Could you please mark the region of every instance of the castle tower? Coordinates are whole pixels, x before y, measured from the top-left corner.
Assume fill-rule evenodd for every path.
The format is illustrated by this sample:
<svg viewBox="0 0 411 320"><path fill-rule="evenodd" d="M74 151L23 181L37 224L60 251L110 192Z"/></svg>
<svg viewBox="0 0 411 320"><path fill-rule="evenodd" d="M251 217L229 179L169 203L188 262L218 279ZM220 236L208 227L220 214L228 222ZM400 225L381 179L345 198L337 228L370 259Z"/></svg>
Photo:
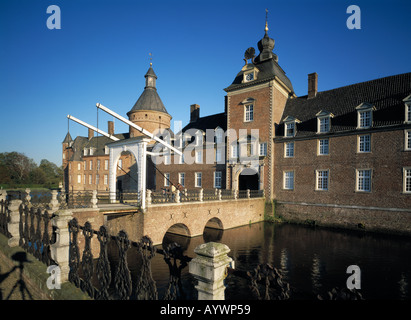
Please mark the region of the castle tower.
<svg viewBox="0 0 411 320"><path fill-rule="evenodd" d="M130 121L136 124L154 134L159 130L170 128L171 115L169 115L157 92L156 85L157 77L152 67L152 63L150 63L150 67L145 75L145 87L143 92L131 110L127 114ZM130 137L135 137L143 135L139 131L131 127L130 128Z"/></svg>
<svg viewBox="0 0 411 320"><path fill-rule="evenodd" d="M280 121L287 100L295 96L291 82L285 74L284 70L279 66L277 54L273 53L275 42L268 34L268 25L266 20L264 37L258 42L259 55L255 56L255 50L252 46L246 50L244 56L245 64L235 78L231 85L224 89L227 93L227 128L235 131L236 135L227 137L227 157L229 161L227 167L227 188L236 189L264 189L267 199L274 198L273 180L274 176L274 146L273 139L275 135L275 128ZM244 163L251 155L255 160L251 166ZM239 136L246 128L247 132L244 137Z"/></svg>

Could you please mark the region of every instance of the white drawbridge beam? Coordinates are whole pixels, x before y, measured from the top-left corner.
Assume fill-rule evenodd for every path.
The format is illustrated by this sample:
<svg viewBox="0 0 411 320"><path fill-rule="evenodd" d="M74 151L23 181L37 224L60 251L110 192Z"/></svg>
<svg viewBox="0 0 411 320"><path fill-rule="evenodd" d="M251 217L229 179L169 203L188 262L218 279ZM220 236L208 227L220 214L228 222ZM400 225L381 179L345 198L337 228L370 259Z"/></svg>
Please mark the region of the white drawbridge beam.
<svg viewBox="0 0 411 320"><path fill-rule="evenodd" d="M113 140L113 141L117 141L120 140L120 139L112 135L97 128L76 118L70 115L67 115L67 118L80 124L86 127L91 129L96 132L105 136Z"/></svg>
<svg viewBox="0 0 411 320"><path fill-rule="evenodd" d="M115 117L116 118L130 126L136 129L146 136L158 142L167 148L173 151L179 155L182 155L182 151L181 151L154 135L150 132L125 118L112 111L99 103L95 105L100 109Z"/></svg>

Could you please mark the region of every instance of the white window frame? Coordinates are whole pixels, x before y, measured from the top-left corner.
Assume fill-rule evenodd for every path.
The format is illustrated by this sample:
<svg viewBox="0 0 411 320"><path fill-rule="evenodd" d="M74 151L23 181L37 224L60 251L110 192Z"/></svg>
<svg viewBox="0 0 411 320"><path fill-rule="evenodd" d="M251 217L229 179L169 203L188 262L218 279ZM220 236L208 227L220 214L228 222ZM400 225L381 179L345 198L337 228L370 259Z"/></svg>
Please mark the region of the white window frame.
<svg viewBox="0 0 411 320"><path fill-rule="evenodd" d="M287 116L284 120L284 137L295 137L297 132L297 123L300 123L301 121L291 116Z"/></svg>
<svg viewBox="0 0 411 320"><path fill-rule="evenodd" d="M295 143L293 142L288 142L284 143L284 157L287 158L293 158L295 153Z"/></svg>
<svg viewBox="0 0 411 320"><path fill-rule="evenodd" d="M411 93L410 95L406 97L403 101L405 104L405 123L411 123Z"/></svg>
<svg viewBox="0 0 411 320"><path fill-rule="evenodd" d="M286 190L294 190L295 184L295 174L293 170L286 170L288 171L283 171L283 189Z"/></svg>
<svg viewBox="0 0 411 320"><path fill-rule="evenodd" d="M407 194L411 194L411 167L404 167L403 170L403 193Z"/></svg>
<svg viewBox="0 0 411 320"><path fill-rule="evenodd" d="M328 191L329 189L329 170L327 169L323 169L319 170L316 170L316 190L319 191Z"/></svg>
<svg viewBox="0 0 411 320"><path fill-rule="evenodd" d="M89 174L89 183L90 185L93 184L92 178L93 178L92 174Z"/></svg>
<svg viewBox="0 0 411 320"><path fill-rule="evenodd" d="M367 129L372 127L373 125L373 111L375 111L375 107L372 105L368 103L363 103L356 107L357 111L357 129ZM364 118L365 115L370 115L365 117Z"/></svg>
<svg viewBox="0 0 411 320"><path fill-rule="evenodd" d="M318 142L318 150L317 155L321 156L325 155L329 155L330 154L329 151L330 147L329 138L325 138L323 139L319 139ZM323 142L327 141L326 142L326 143Z"/></svg>
<svg viewBox="0 0 411 320"><path fill-rule="evenodd" d="M259 146L259 156L267 156L267 144L265 141L264 143L260 143Z"/></svg>
<svg viewBox="0 0 411 320"><path fill-rule="evenodd" d="M202 172L195 172L195 187L200 188L202 187Z"/></svg>
<svg viewBox="0 0 411 320"><path fill-rule="evenodd" d="M81 176L81 174L78 174L77 177L77 183L80 183L81 185L81 179L82 181Z"/></svg>
<svg viewBox="0 0 411 320"><path fill-rule="evenodd" d="M252 122L254 119L254 105L255 104L252 103L244 105L244 122Z"/></svg>
<svg viewBox="0 0 411 320"><path fill-rule="evenodd" d="M89 170L93 170L93 160L90 160L89 163Z"/></svg>
<svg viewBox="0 0 411 320"><path fill-rule="evenodd" d="M407 130L405 130L404 133L404 150L407 151L411 151L411 129Z"/></svg>
<svg viewBox="0 0 411 320"><path fill-rule="evenodd" d="M356 192L364 192L368 193L371 192L372 188L372 169L367 168L365 169L356 169Z"/></svg>
<svg viewBox="0 0 411 320"><path fill-rule="evenodd" d="M202 157L203 159L202 152L204 150L199 150L195 151L195 161L197 164L201 164L203 163L202 159L203 161Z"/></svg>
<svg viewBox="0 0 411 320"><path fill-rule="evenodd" d="M180 184L184 187L185 187L185 174L184 172L180 172L179 174L178 172L178 180Z"/></svg>
<svg viewBox="0 0 411 320"><path fill-rule="evenodd" d="M109 165L107 164L109 164L109 160L105 159L104 166L104 170L108 170L109 169Z"/></svg>
<svg viewBox="0 0 411 320"><path fill-rule="evenodd" d="M164 187L169 187L170 185L170 179L169 181L170 177L170 173L164 173Z"/></svg>
<svg viewBox="0 0 411 320"><path fill-rule="evenodd" d="M79 172L81 169L81 163L78 163L78 164L77 168Z"/></svg>
<svg viewBox="0 0 411 320"><path fill-rule="evenodd" d="M220 171L215 171L214 174L214 188L216 188L220 189L222 186L222 172Z"/></svg>
<svg viewBox="0 0 411 320"><path fill-rule="evenodd" d="M364 135L359 135L357 139L357 146L358 144L357 151L359 153L370 153L371 151L371 134L368 134ZM366 141L367 140L369 141Z"/></svg>
<svg viewBox="0 0 411 320"><path fill-rule="evenodd" d="M108 176L106 173L104 176L104 185L107 185L108 183Z"/></svg>

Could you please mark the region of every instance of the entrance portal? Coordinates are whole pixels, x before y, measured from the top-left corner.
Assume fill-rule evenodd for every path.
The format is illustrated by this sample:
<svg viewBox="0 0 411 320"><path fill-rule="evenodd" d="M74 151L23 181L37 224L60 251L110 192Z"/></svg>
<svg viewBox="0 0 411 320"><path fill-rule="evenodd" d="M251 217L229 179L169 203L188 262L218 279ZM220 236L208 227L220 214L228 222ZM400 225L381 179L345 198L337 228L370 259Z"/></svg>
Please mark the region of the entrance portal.
<svg viewBox="0 0 411 320"><path fill-rule="evenodd" d="M239 190L248 190L246 189L253 190L258 190L259 188L259 177L257 173L254 170L250 169L244 169L239 176L238 185Z"/></svg>

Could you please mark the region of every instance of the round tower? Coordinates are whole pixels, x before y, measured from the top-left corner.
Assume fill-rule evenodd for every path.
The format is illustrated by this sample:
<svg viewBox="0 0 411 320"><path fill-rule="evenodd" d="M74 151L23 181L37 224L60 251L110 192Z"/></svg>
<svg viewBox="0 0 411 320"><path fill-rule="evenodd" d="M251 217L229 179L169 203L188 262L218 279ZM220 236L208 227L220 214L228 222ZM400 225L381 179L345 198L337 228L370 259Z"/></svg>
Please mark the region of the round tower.
<svg viewBox="0 0 411 320"><path fill-rule="evenodd" d="M154 134L159 130L170 128L171 115L169 115L157 92L156 85L157 77L152 67L152 63L150 63L150 67L145 75L145 87L143 92L131 110L127 114L130 121ZM130 137L135 137L143 135L139 131L131 127L130 128Z"/></svg>

